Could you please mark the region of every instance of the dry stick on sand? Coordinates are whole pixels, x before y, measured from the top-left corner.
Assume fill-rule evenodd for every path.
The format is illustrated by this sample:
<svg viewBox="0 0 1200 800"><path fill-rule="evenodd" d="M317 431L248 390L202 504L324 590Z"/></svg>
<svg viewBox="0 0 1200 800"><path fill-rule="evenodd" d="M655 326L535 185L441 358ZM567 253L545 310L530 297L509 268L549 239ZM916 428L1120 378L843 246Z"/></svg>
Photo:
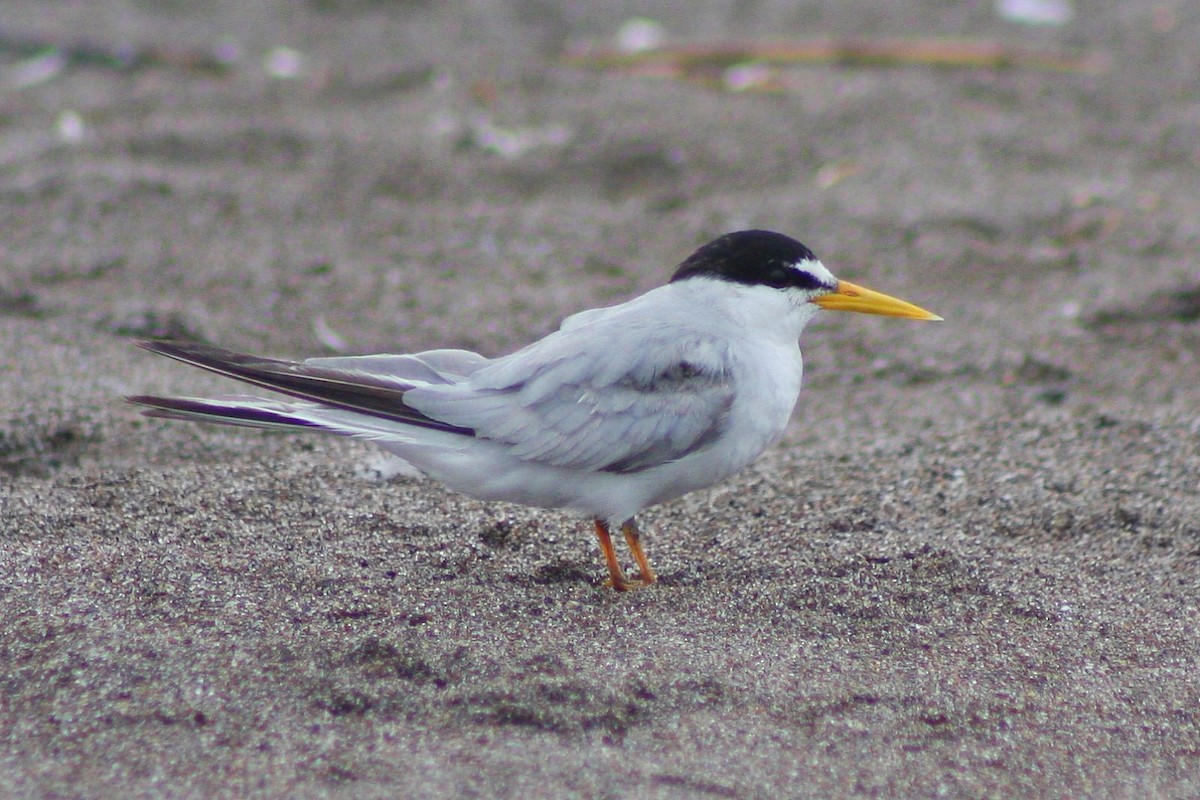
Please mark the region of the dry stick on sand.
<svg viewBox="0 0 1200 800"><path fill-rule="evenodd" d="M920 65L953 68L1027 69L1077 73L1096 73L1105 69L1105 60L1093 53L1071 53L1029 49L987 40L954 38L880 39L847 39L819 38L808 40L775 40L668 45L645 50L629 51L611 48L578 48L567 54L567 61L577 66L723 84L728 88L747 88L766 90L786 88L776 75L768 71L745 83L729 82L727 72L742 65L772 66L811 63L862 66Z"/></svg>

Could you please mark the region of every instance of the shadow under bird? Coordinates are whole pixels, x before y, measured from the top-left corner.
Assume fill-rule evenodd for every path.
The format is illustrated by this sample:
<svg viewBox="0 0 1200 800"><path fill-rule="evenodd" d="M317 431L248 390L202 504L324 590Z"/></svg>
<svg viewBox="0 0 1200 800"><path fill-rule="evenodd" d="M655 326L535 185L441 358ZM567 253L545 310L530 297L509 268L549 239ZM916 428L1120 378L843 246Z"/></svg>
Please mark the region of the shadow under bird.
<svg viewBox="0 0 1200 800"><path fill-rule="evenodd" d="M321 431L372 441L454 490L475 498L570 510L591 517L609 573L606 584L619 591L651 584L657 579L641 545L635 517L642 509L725 480L749 465L782 435L799 396L802 373L800 332L821 308L933 321L941 318L910 303L835 278L806 246L780 233L753 230L731 233L706 244L680 264L669 283L619 305L580 312L564 320L559 330L509 355L491 359L465 350L443 349L411 354L313 358L295 362L246 355L202 344L162 341L140 343L145 349L284 395L283 400L237 395L210 398L131 396L149 416L276 429ZM619 526L640 574L627 578L611 540L611 527Z"/></svg>

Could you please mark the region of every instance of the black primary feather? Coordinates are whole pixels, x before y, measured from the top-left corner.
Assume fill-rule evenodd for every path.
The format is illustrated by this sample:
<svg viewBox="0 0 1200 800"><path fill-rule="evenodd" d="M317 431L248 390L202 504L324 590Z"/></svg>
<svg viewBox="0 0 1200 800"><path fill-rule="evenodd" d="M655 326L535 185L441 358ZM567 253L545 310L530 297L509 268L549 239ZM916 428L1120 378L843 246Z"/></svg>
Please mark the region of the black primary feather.
<svg viewBox="0 0 1200 800"><path fill-rule="evenodd" d="M252 356L198 343L162 341L146 341L137 345L144 349L263 388L312 402L439 431L474 436L475 432L469 428L445 423L422 414L403 402L407 387L362 373L339 370L302 363ZM181 410L173 407L175 399L139 396L131 402L171 411Z"/></svg>

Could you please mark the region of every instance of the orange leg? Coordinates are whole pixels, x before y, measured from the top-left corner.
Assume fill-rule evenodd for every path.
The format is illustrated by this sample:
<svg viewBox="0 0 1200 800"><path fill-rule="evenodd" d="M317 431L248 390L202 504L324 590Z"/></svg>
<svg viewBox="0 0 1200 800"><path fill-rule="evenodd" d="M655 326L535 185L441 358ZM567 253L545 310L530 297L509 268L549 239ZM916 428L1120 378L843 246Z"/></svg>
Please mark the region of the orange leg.
<svg viewBox="0 0 1200 800"><path fill-rule="evenodd" d="M621 529L628 547L639 568L640 576L635 580L628 579L624 573L612 542L609 528L606 522L594 519L596 533L610 576L605 585L610 586L617 591L624 591L649 585L655 582L657 578L640 543L640 533L635 521L631 518L621 525Z"/></svg>
<svg viewBox="0 0 1200 800"><path fill-rule="evenodd" d="M645 586L655 583L657 578L640 543L640 531L634 518L630 518L622 524L622 531L628 547L639 568L640 574L640 582L636 585Z"/></svg>
<svg viewBox="0 0 1200 800"><path fill-rule="evenodd" d="M630 588L630 584L623 571L611 540L610 532L606 522L598 519L594 520L595 530L601 550L611 577L604 583L617 591L624 591Z"/></svg>

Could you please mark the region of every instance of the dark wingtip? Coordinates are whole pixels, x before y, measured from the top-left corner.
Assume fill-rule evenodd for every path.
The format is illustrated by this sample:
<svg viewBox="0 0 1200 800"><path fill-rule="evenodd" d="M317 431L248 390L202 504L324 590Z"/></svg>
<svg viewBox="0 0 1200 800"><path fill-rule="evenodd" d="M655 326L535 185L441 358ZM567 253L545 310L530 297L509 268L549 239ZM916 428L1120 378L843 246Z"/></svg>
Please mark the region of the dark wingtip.
<svg viewBox="0 0 1200 800"><path fill-rule="evenodd" d="M474 429L445 423L425 415L404 403L405 387L385 380L317 366L244 354L207 344L164 340L148 340L137 343L139 347L249 384L311 402L444 432L474 436ZM127 399L133 403L180 413L196 413L194 408L180 409L176 399L138 395Z"/></svg>
<svg viewBox="0 0 1200 800"><path fill-rule="evenodd" d="M123 401L141 407L141 413L146 416L162 416L169 410L180 410L184 403L183 398L177 398L148 395L125 395Z"/></svg>
<svg viewBox="0 0 1200 800"><path fill-rule="evenodd" d="M134 395L123 398L128 402L144 406L141 413L146 417L177 420L208 422L259 427L318 428L323 427L315 422L294 417L284 410L248 406L236 407L222 404L221 400L210 400L201 398L167 397L147 395Z"/></svg>
<svg viewBox="0 0 1200 800"><path fill-rule="evenodd" d="M134 344L139 348L153 352L160 352L186 346L188 342L168 339L153 339L149 340L140 340Z"/></svg>
<svg viewBox="0 0 1200 800"><path fill-rule="evenodd" d="M175 356L173 355L191 354L211 352L230 352L206 343L192 341L165 339L153 339L136 342L136 346L142 349L159 354Z"/></svg>
<svg viewBox="0 0 1200 800"><path fill-rule="evenodd" d="M122 398L125 402L146 408L153 409L173 408L178 406L183 402L181 398L177 398L148 395L127 395Z"/></svg>

